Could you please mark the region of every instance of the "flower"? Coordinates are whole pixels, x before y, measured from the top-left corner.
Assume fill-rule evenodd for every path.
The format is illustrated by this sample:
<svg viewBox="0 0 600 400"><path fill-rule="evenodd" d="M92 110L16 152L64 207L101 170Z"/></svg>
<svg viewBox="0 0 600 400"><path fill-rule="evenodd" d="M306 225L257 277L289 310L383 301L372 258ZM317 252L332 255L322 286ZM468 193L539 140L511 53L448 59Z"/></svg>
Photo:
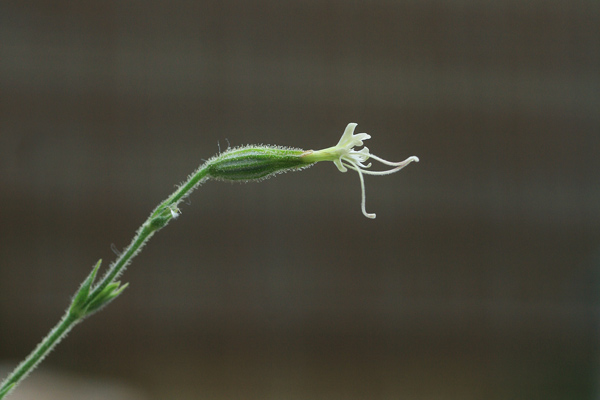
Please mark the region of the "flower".
<svg viewBox="0 0 600 400"><path fill-rule="evenodd" d="M359 174L362 196L361 206L363 214L367 217L372 219L377 216L372 213L367 213L365 205L366 199L364 178L363 174L374 175L387 175L398 171L413 161L418 162L418 158L414 156L400 162L390 162L370 153L368 147L362 147L364 141L372 137L366 133L353 134L357 123L349 123L336 146L316 151L277 146L259 145L252 145L232 148L210 159L189 177L189 182L181 186L182 190L186 190L185 195L176 194L167 203L175 206L194 188L206 178L210 178L223 181L242 182L259 181L287 171L297 171L311 166L320 161L332 161L341 172L346 172L350 168ZM381 171L370 171L371 163L365 164L370 158L393 168ZM180 212L178 208L170 209L172 218L177 218Z"/></svg>
<svg viewBox="0 0 600 400"><path fill-rule="evenodd" d="M359 175L361 186L362 195L361 208L364 215L369 218L374 219L377 215L373 213L367 213L365 204L366 202L365 187L363 174L374 175L386 175L394 173L400 170L412 162L418 162L419 158L414 155L401 162L391 162L383 159L370 153L367 147L357 150L354 148L363 146L363 141L372 138L366 133L362 133L354 134L357 123L349 123L337 145L326 149L315 151L310 150L303 154L306 163L312 163L322 161L332 161L341 172L345 172L349 169L356 171ZM383 164L393 167L387 170L381 171L370 171L371 163L364 165L370 159L376 160Z"/></svg>

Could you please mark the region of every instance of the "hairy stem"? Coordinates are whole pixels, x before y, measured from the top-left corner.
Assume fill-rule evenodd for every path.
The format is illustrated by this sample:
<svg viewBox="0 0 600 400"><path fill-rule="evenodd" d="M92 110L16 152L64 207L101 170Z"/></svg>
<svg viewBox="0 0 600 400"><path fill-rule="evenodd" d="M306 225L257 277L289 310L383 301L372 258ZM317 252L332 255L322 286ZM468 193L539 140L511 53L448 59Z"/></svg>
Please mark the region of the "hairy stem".
<svg viewBox="0 0 600 400"><path fill-rule="evenodd" d="M108 286L114 283L116 278L124 271L127 266L151 237L156 232L164 227L173 217L171 211L172 207L176 208L178 203L188 195L208 174L208 164L205 164L193 174L170 196L156 208L138 230L133 240L113 264L87 297L90 303L93 299L97 299ZM8 377L0 384L0 400L15 388L50 352L67 334L70 330L88 314L75 312L71 307L59 322L25 359L22 363L18 365Z"/></svg>
<svg viewBox="0 0 600 400"><path fill-rule="evenodd" d="M173 216L171 213L171 207L177 207L177 204L193 190L207 174L207 167L206 164L188 178L188 180L154 210L150 216L142 225L138 230L136 235L130 244L116 261L94 289L91 296L97 295L109 284L113 282L123 272L126 267L137 254L153 234L165 226Z"/></svg>
<svg viewBox="0 0 600 400"><path fill-rule="evenodd" d="M0 385L0 400L15 388L67 334L78 322L105 306L122 293L128 284L122 285L116 280L125 270L128 265L153 235L168 224L171 219L176 218L179 214L178 204L206 179L210 178L226 181L259 181L283 172L301 170L321 160L310 160L305 157L308 153L303 150L273 146L245 146L231 149L210 159L193 173L188 178L178 189L155 209L137 231L132 241L107 271L97 284L93 284L100 265L99 261L73 297L70 306L62 319L25 359Z"/></svg>
<svg viewBox="0 0 600 400"><path fill-rule="evenodd" d="M6 395L36 367L81 319L67 311L64 316L59 322L37 346L25 360L15 368L15 370L5 379L0 388L0 399Z"/></svg>

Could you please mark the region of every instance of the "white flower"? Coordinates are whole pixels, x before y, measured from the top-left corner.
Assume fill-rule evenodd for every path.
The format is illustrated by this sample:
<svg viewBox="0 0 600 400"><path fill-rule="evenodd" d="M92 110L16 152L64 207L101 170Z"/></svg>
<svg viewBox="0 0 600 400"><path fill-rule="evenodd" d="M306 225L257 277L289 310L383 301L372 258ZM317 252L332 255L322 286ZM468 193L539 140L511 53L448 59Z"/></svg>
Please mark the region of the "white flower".
<svg viewBox="0 0 600 400"><path fill-rule="evenodd" d="M357 150L354 148L363 146L363 141L372 138L366 133L362 133L354 134L357 123L349 123L346 128L341 138L336 146L317 151L305 153L306 161L315 162L328 160L333 162L341 172L345 172L349 169L356 171L359 175L362 195L361 208L364 215L369 218L375 218L377 214L371 213L367 213L365 204L366 202L365 187L363 174L374 175L386 175L394 173L400 170L412 162L419 162L418 157L412 156L401 162L392 162L385 160L370 153L367 147ZM383 164L393 167L387 170L381 171L370 171L371 163L364 165L370 159L376 160Z"/></svg>

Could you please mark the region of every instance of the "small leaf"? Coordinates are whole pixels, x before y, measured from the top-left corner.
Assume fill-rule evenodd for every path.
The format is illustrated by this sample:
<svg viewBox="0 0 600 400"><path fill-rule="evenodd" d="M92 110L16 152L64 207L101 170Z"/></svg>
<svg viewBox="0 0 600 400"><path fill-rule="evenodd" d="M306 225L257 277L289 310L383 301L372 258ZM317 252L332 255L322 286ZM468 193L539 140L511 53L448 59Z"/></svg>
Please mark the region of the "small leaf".
<svg viewBox="0 0 600 400"><path fill-rule="evenodd" d="M116 290L112 293L109 300L112 300L121 294L129 285L129 283L127 283L121 286Z"/></svg>
<svg viewBox="0 0 600 400"><path fill-rule="evenodd" d="M105 287L98 295L87 304L86 309L86 315L97 311L101 308L105 306L113 300L122 293L124 289L128 287L129 284L127 283L121 286L119 282L113 282Z"/></svg>
<svg viewBox="0 0 600 400"><path fill-rule="evenodd" d="M84 305L88 300L90 289L94 281L102 261L103 260L99 260L95 266L92 271L85 280L80 287L77 293L73 299L70 309L70 313L82 315L85 314L85 309Z"/></svg>

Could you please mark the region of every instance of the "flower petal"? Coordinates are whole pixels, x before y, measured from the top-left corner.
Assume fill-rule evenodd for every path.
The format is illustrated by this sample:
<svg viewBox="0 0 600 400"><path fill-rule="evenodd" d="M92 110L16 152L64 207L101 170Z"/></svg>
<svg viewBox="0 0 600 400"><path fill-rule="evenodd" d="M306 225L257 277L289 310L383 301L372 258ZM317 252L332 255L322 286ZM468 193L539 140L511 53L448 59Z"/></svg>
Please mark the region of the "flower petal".
<svg viewBox="0 0 600 400"><path fill-rule="evenodd" d="M363 145L363 141L371 138L371 136L366 133L358 133L360 134L353 135L353 146L358 147L362 146Z"/></svg>
<svg viewBox="0 0 600 400"><path fill-rule="evenodd" d="M347 147L352 143L353 139L353 133L357 125L356 123L349 123L345 129L345 130L336 147Z"/></svg>
<svg viewBox="0 0 600 400"><path fill-rule="evenodd" d="M363 162L369 159L370 157L370 153L368 148L364 146L364 148L358 151L357 150L353 150L349 153L350 157L361 162Z"/></svg>
<svg viewBox="0 0 600 400"><path fill-rule="evenodd" d="M343 165L341 156L340 158L333 160L334 163L340 172L346 172L347 170L347 168Z"/></svg>

